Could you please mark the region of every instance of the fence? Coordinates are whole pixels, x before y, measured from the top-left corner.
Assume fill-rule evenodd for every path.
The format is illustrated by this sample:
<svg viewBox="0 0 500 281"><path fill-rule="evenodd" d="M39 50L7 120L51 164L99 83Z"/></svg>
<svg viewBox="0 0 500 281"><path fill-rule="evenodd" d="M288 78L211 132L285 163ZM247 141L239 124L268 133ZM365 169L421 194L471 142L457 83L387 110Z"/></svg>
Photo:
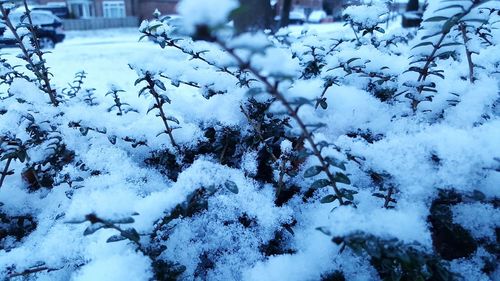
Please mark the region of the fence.
<svg viewBox="0 0 500 281"><path fill-rule="evenodd" d="M81 30L104 29L109 28L132 27L139 27L139 19L136 17L125 17L123 18L102 18L80 19L71 19L63 20L63 26L65 30Z"/></svg>

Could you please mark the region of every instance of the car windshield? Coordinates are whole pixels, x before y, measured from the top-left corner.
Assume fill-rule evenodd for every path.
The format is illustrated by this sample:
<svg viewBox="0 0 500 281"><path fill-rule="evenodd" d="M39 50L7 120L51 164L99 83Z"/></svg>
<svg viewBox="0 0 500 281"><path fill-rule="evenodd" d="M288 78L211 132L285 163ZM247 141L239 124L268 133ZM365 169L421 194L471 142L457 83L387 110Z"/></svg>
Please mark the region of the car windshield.
<svg viewBox="0 0 500 281"><path fill-rule="evenodd" d="M33 11L32 13L31 11L31 17L33 24L37 25L50 24L55 23L53 22L57 21L57 17L56 17L50 13ZM15 12L17 13L10 13L9 17L13 23L17 24L21 22L21 20L23 13L19 13ZM28 20L23 18L23 22L28 22L26 21Z"/></svg>

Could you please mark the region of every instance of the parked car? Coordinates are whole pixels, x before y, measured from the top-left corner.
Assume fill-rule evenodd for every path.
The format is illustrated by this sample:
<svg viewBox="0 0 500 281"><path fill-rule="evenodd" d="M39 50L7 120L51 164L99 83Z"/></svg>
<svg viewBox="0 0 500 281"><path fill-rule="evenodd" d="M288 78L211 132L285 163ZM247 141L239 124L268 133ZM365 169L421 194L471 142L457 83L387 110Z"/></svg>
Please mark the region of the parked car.
<svg viewBox="0 0 500 281"><path fill-rule="evenodd" d="M291 11L289 15L289 24L292 25L301 25L305 23L307 19L304 13L300 11ZM276 16L275 18L275 22L279 25L281 20L281 16Z"/></svg>
<svg viewBox="0 0 500 281"><path fill-rule="evenodd" d="M313 23L320 23L324 21L327 17L327 15L325 11L321 10L317 10L312 12L311 13L308 18L308 22Z"/></svg>
<svg viewBox="0 0 500 281"><path fill-rule="evenodd" d="M47 11L62 19L66 19L69 18L70 14L68 9L65 5L61 5L50 4L46 5L34 6L30 9L33 11Z"/></svg>
<svg viewBox="0 0 500 281"><path fill-rule="evenodd" d="M62 42L65 37L62 26L62 20L50 12L37 10L31 12L32 21L35 26L35 34L42 49L47 49L54 48L55 44ZM3 23L0 23L0 47L11 47L16 45L16 41ZM23 13L17 11L10 13L9 18L11 19L12 23L16 25L20 23L22 18ZM23 23L27 22L27 18L23 18Z"/></svg>

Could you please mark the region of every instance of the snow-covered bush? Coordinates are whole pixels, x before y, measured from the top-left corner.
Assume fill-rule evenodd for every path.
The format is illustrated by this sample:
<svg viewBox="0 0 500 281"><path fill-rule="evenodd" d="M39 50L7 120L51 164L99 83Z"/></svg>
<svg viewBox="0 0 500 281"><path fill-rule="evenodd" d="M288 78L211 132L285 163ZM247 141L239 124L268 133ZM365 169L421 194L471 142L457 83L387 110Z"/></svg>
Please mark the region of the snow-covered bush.
<svg viewBox="0 0 500 281"><path fill-rule="evenodd" d="M108 88L87 88L85 72L79 72L68 86L54 86L42 53L29 33L18 38L26 68L1 59L0 156L3 167L0 182L0 276L13 279L56 280L494 280L498 278L498 211L500 156L499 34L500 6L496 1L432 1L425 12L423 26L417 32L388 27L383 3L349 7L344 13L353 32L320 33L283 29L274 34L263 32L234 35L226 23L238 1L182 0L179 10L188 19L183 26L170 26L159 18L141 23L140 32L165 50L165 56L140 55L140 59L131 59L129 66L137 74L128 86L110 83ZM7 24L10 6L1 2L1 12ZM13 33L26 26L9 26Z"/></svg>

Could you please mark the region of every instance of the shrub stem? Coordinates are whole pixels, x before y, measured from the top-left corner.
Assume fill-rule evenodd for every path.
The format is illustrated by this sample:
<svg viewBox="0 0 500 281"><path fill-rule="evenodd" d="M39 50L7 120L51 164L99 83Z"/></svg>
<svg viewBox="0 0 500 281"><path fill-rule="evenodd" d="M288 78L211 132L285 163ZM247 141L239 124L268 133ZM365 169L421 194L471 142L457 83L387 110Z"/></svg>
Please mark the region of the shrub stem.
<svg viewBox="0 0 500 281"><path fill-rule="evenodd" d="M249 63L245 63L242 58L237 55L234 50L228 47L224 42L216 41L226 52L238 62L240 69L244 69L247 70L254 75L257 79L263 83L269 93L275 98L281 102L290 116L298 125L307 141L311 147L313 153L319 161L322 168L329 180L339 201L340 205L344 205L343 196L336 184L335 178L329 169L329 164L322 155L317 145L314 141L311 133L307 128L303 120L298 116L298 112L292 108L292 106L278 89L272 85L268 78L260 74L259 71L252 67Z"/></svg>

